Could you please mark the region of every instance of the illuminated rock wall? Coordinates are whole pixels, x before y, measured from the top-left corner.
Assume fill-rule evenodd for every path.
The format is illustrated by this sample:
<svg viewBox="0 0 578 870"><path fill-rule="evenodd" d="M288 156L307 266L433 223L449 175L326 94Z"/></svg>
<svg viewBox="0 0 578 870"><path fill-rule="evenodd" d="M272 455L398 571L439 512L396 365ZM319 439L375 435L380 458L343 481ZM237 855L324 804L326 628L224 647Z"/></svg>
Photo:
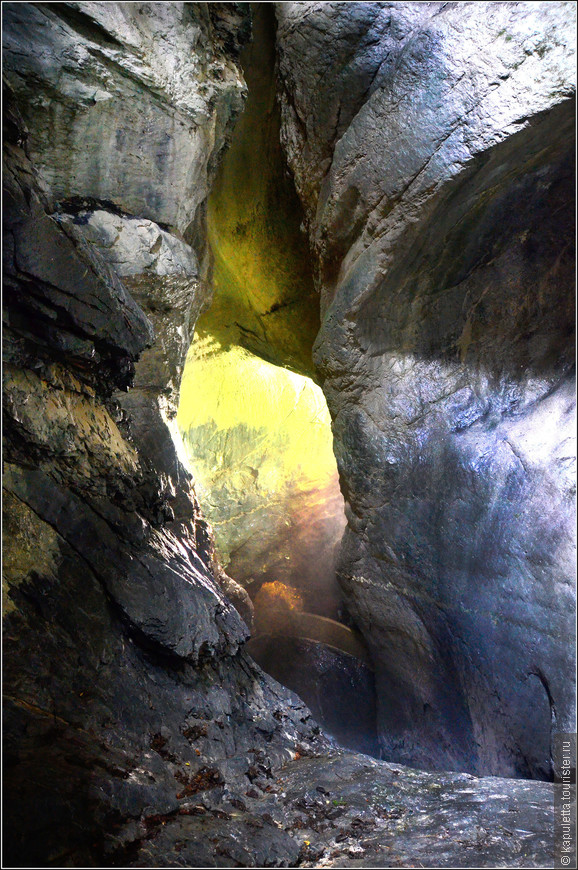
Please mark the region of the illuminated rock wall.
<svg viewBox="0 0 578 870"><path fill-rule="evenodd" d="M336 549L345 525L342 496L339 489L328 410L321 390L307 378L262 361L241 348L221 349L216 342L194 342L183 377L178 422L207 518L214 527L218 555L227 572L256 595L263 581L278 581L300 589L306 610L336 617L340 597L335 578Z"/></svg>
<svg viewBox="0 0 578 870"><path fill-rule="evenodd" d="M207 232L213 258L211 279L214 292L211 306L198 323L199 335L216 337L222 345L242 346L261 358L316 378L311 352L319 326L319 298L314 288L308 243L303 222L303 210L290 177L280 141L280 113L276 98L275 18L273 6L263 3L253 5L253 39L241 53L240 60L248 86L247 100L216 178L207 206Z"/></svg>
<svg viewBox="0 0 578 870"><path fill-rule="evenodd" d="M339 572L347 604L370 645L376 668L381 744L385 757L423 766L544 777L551 775L551 733L572 729L574 689L575 442L574 353L574 181L575 5L567 3L475 4L277 3L283 139L305 210L322 299L322 325L313 352L331 413L348 519Z"/></svg>

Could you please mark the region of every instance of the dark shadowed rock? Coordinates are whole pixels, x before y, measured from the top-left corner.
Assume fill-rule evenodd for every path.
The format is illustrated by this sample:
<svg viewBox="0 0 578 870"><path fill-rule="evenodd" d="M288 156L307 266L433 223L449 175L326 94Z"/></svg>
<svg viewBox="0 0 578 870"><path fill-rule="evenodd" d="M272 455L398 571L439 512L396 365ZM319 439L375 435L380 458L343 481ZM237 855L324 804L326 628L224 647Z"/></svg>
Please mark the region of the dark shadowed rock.
<svg viewBox="0 0 578 870"><path fill-rule="evenodd" d="M428 866L437 867L551 867L553 844L550 833L552 785L491 778L477 779L466 774L446 773L432 774L379 762L362 755L335 752L315 758L305 757L280 770L269 789L257 798L243 795L243 808L225 793L214 792L213 800L189 809L188 814L159 819L153 832L144 840L130 866L201 866L402 867Z"/></svg>
<svg viewBox="0 0 578 870"><path fill-rule="evenodd" d="M342 746L376 756L378 752L376 732L375 687L373 672L366 662L309 634L303 632L301 636L284 636L279 629L251 638L246 649L265 671L302 698L326 731Z"/></svg>
<svg viewBox="0 0 578 870"><path fill-rule="evenodd" d="M65 359L81 372L90 371L95 378L101 369L101 386L105 382L109 392L115 387L126 387L134 373L134 362L143 349L153 341L152 326L130 296L119 277L73 227L46 212L51 205L37 180L24 150L7 140L4 154L3 265L5 306L4 319L13 336L6 351L7 359L19 363L41 354L46 360ZM12 98L8 90L4 97Z"/></svg>

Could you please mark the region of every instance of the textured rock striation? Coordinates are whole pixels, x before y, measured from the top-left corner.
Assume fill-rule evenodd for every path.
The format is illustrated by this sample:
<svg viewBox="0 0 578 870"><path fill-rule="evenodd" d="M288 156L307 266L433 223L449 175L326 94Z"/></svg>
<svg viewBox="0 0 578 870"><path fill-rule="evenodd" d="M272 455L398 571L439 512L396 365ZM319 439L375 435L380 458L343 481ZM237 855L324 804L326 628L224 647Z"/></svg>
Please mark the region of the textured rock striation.
<svg viewBox="0 0 578 870"><path fill-rule="evenodd" d="M126 213L151 220L182 233L202 223L204 206L214 173L217 155L226 141L231 119L243 105L245 87L236 60L240 46L250 34L249 20L236 4L212 4L207 9L194 4L170 4L149 10L143 6L83 3L8 4L5 18L4 61L10 81L21 100L23 115L29 130L29 151L57 201L79 198L111 203Z"/></svg>
<svg viewBox="0 0 578 870"><path fill-rule="evenodd" d="M575 8L570 4L279 3L277 8L283 140L307 217L322 306L322 324L313 353L332 415L336 454L349 517L338 569L347 604L370 646L376 667L380 740L384 757L429 768L548 778L551 774L551 733L573 728L575 414L574 381L574 78Z"/></svg>

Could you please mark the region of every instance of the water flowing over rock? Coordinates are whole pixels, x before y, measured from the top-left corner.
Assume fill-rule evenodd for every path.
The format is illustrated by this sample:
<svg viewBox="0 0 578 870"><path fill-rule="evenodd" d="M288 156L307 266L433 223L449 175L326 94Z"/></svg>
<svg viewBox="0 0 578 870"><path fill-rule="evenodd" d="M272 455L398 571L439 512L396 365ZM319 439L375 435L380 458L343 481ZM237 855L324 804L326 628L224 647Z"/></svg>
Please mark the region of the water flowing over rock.
<svg viewBox="0 0 578 870"><path fill-rule="evenodd" d="M239 58L261 13L245 3L6 3L3 9L4 136L3 367L4 862L11 866L502 866L552 866L552 783L470 776L478 773L549 779L551 733L571 728L573 469L569 426L573 413L573 3L278 3L268 33L268 61L278 74L278 109L273 101L274 74L253 85L269 108L269 123L255 139L275 171L243 189L258 203L246 232L258 251L276 250L275 282L261 269L252 291L234 244L226 260L249 295L237 321L223 323L221 336L274 362L315 376L327 395L348 519L338 574L350 613L368 645L375 671L382 761L341 749L322 730L303 701L261 670L246 651L253 609L246 591L222 569L183 454L176 418L183 369L197 320L220 282L218 244L231 245L231 224L210 224L209 193L229 196L230 186L217 173L248 92ZM321 651L303 686L332 684L334 662L362 641L336 621L326 631L343 637L332 658ZM373 703L367 678L352 655L346 669ZM290 209L287 264L280 255L284 214ZM319 291L321 327L308 358L318 324L311 274ZM250 125L244 125L241 153L251 147ZM233 150L228 179L242 176ZM276 231L267 235L267 207L275 214ZM286 639L293 651L317 641ZM283 148L293 176L284 175Z"/></svg>

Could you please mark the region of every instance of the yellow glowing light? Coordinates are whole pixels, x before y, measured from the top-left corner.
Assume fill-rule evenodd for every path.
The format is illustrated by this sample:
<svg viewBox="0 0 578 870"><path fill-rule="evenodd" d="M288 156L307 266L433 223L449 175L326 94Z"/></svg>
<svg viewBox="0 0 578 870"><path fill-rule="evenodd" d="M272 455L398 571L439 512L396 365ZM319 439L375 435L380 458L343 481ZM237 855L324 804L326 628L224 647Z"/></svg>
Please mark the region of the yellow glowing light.
<svg viewBox="0 0 578 870"><path fill-rule="evenodd" d="M235 553L235 579L266 575L272 559L290 566L292 549L298 544L290 531L297 526L315 530L315 521L328 525L332 517L339 536L343 526L343 505L339 491L329 414L323 393L310 379L264 361L238 346L224 347L212 336L195 337L185 366L177 422L204 512L214 528L218 554L226 567ZM311 557L323 558L321 542Z"/></svg>
<svg viewBox="0 0 578 870"><path fill-rule="evenodd" d="M275 609L301 610L303 605L303 599L301 594L297 590L287 586L279 581L264 583L255 598L255 608L264 611L269 611Z"/></svg>
<svg viewBox="0 0 578 870"><path fill-rule="evenodd" d="M308 378L270 364L237 346L222 350L206 338L204 343L195 342L186 364L177 419L194 473L204 488L210 488L221 470L230 473L249 471L254 481L257 474L259 492L273 494L288 484L304 489L323 487L335 476L335 459L333 454L329 415L322 391Z"/></svg>

